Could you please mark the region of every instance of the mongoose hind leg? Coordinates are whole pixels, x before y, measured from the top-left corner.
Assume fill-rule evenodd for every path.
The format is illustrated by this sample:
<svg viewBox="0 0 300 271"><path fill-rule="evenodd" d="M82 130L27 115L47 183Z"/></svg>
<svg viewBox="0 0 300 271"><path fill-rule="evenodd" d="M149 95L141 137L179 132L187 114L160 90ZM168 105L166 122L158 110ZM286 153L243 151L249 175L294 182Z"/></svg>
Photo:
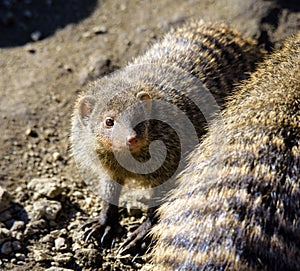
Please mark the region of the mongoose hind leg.
<svg viewBox="0 0 300 271"><path fill-rule="evenodd" d="M156 207L153 207L148 209L147 216L146 220L133 232L131 233L121 245L118 249L117 254L134 253L141 253L148 247L147 245L150 241L149 231L152 226L157 223L157 219L155 215Z"/></svg>

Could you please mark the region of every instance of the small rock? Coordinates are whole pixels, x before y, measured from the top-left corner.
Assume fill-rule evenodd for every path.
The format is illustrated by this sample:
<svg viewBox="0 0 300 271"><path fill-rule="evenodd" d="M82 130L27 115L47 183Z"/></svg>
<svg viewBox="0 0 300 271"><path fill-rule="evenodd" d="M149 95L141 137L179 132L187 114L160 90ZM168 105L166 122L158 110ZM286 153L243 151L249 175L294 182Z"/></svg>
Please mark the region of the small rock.
<svg viewBox="0 0 300 271"><path fill-rule="evenodd" d="M3 243L1 247L0 252L5 255L8 255L12 253L12 245L11 241L6 241L8 242Z"/></svg>
<svg viewBox="0 0 300 271"><path fill-rule="evenodd" d="M51 200L43 199L41 199L35 202L34 201L33 207L35 214L34 213L36 220L45 216L48 220L53 221L55 220L58 213L62 208L62 206L60 202Z"/></svg>
<svg viewBox="0 0 300 271"><path fill-rule="evenodd" d="M56 239L55 240L55 249L58 251L66 249L67 247L65 238L59 237Z"/></svg>
<svg viewBox="0 0 300 271"><path fill-rule="evenodd" d="M17 240L18 240L22 241L24 238L23 230L22 232L14 231L10 234L12 234L12 237L16 239Z"/></svg>
<svg viewBox="0 0 300 271"><path fill-rule="evenodd" d="M41 220L35 220L31 221L27 224L24 232L25 236L30 236L35 234L39 234L41 231L47 227L47 222L43 219L39 219Z"/></svg>
<svg viewBox="0 0 300 271"><path fill-rule="evenodd" d="M84 196L82 192L80 191L74 191L73 194L74 197L79 199L83 199Z"/></svg>
<svg viewBox="0 0 300 271"><path fill-rule="evenodd" d="M54 161L62 160L62 157L60 153L59 152L55 152L52 154Z"/></svg>
<svg viewBox="0 0 300 271"><path fill-rule="evenodd" d="M81 263L87 264L87 266L96 266L101 264L102 260L102 256L100 252L96 249L91 249L83 248L75 251L75 256L76 262Z"/></svg>
<svg viewBox="0 0 300 271"><path fill-rule="evenodd" d="M58 254L53 257L53 260L61 265L65 265L69 262L70 262L73 257L73 254L71 253L65 253L63 254Z"/></svg>
<svg viewBox="0 0 300 271"><path fill-rule="evenodd" d="M35 261L39 262L41 261L50 260L52 258L51 255L50 255L47 253L43 251L39 250L33 250L33 256L35 260Z"/></svg>
<svg viewBox="0 0 300 271"><path fill-rule="evenodd" d="M61 194L62 190L62 188L60 187L57 179L43 178L35 178L30 181L27 186L28 188L29 189L35 191L38 195L42 195L47 197L51 199L56 197Z"/></svg>
<svg viewBox="0 0 300 271"><path fill-rule="evenodd" d="M20 241L15 240L15 241L12 242L12 246L14 251L18 251L22 249L22 246Z"/></svg>
<svg viewBox="0 0 300 271"><path fill-rule="evenodd" d="M108 30L107 29L105 26L94 26L96 27L92 27L94 28L92 29L95 34L103 34L107 33Z"/></svg>
<svg viewBox="0 0 300 271"><path fill-rule="evenodd" d="M12 258L10 262L13 264L17 264L17 259L16 258Z"/></svg>
<svg viewBox="0 0 300 271"><path fill-rule="evenodd" d="M24 254L20 253L16 253L15 256L17 259L17 260L21 261L25 261L26 257Z"/></svg>
<svg viewBox="0 0 300 271"><path fill-rule="evenodd" d="M89 72L86 70L88 69L84 69L80 72L79 77L79 82L81 86L85 85L90 79L89 78Z"/></svg>
<svg viewBox="0 0 300 271"><path fill-rule="evenodd" d="M8 210L1 212L0 215L0 222L4 222L9 221L12 217L12 215L10 211Z"/></svg>
<svg viewBox="0 0 300 271"><path fill-rule="evenodd" d="M125 11L127 8L126 3L125 5L124 3L120 5L120 9L121 11Z"/></svg>
<svg viewBox="0 0 300 271"><path fill-rule="evenodd" d="M11 195L8 193L9 192L0 186L0 212L8 208L9 205L11 201Z"/></svg>
<svg viewBox="0 0 300 271"><path fill-rule="evenodd" d="M97 78L104 74L105 74L111 71L111 61L108 57L104 56L92 56L89 60L88 66L83 69L80 73L79 76L79 81L81 85L85 84L89 81Z"/></svg>
<svg viewBox="0 0 300 271"><path fill-rule="evenodd" d="M36 52L36 48L35 48L30 44L29 44L25 46L24 49L31 54L35 54Z"/></svg>
<svg viewBox="0 0 300 271"><path fill-rule="evenodd" d="M73 72L73 68L72 67L68 65L64 65L63 68L67 71L71 73Z"/></svg>
<svg viewBox="0 0 300 271"><path fill-rule="evenodd" d="M24 229L25 228L25 224L24 221L14 221L14 222L10 230L13 231L20 231Z"/></svg>
<svg viewBox="0 0 300 271"><path fill-rule="evenodd" d="M30 128L28 128L27 130L26 128L25 135L31 137L36 137L34 138L38 137L38 133L34 130Z"/></svg>
<svg viewBox="0 0 300 271"><path fill-rule="evenodd" d="M16 220L12 218L4 222L6 226L6 227L10 229L14 223L15 221ZM11 209L10 211L11 215L10 213L11 217L13 212Z"/></svg>
<svg viewBox="0 0 300 271"><path fill-rule="evenodd" d="M42 35L42 33L41 32L37 30L37 31L32 32L30 36L33 41L37 41L41 39Z"/></svg>
<svg viewBox="0 0 300 271"><path fill-rule="evenodd" d="M50 234L48 234L44 236L39 240L41 243L53 243L54 239L54 237Z"/></svg>
<svg viewBox="0 0 300 271"><path fill-rule="evenodd" d="M50 202L49 200L50 204L46 209L46 211L45 215L48 220L53 221L56 219L57 215L62 208L62 206L60 202L56 201L52 201Z"/></svg>
<svg viewBox="0 0 300 271"><path fill-rule="evenodd" d="M11 238L11 234L10 230L6 229L8 228L2 227L0 229L0 245L7 241Z"/></svg>
<svg viewBox="0 0 300 271"><path fill-rule="evenodd" d="M83 38L88 38L92 36L92 33L88 31L86 33L85 31L82 35Z"/></svg>

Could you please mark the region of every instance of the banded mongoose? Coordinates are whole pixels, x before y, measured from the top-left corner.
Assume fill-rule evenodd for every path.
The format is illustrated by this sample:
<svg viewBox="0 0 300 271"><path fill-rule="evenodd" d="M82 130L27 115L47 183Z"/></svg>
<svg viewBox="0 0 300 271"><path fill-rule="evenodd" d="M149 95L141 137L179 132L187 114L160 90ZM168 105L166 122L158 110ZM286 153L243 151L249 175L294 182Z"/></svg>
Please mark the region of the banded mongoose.
<svg viewBox="0 0 300 271"><path fill-rule="evenodd" d="M213 121L203 141L189 157L188 167L178 177L178 186L171 193L168 200L157 209L160 217L158 224L152 228L153 237L157 242L153 252L153 270L269 270L300 270L300 93L300 33L287 40L282 49L274 53L260 65L247 81L242 84L226 104L223 113Z"/></svg>
<svg viewBox="0 0 300 271"><path fill-rule="evenodd" d="M239 33L224 24L199 21L192 21L168 33L161 41L156 43L143 55L135 59L123 69L93 82L85 93L80 96L75 107L72 125L72 152L78 167L84 179L103 198L103 204L99 219L93 220L84 225L84 235L87 239L92 235L100 235L103 239L109 239L118 220L118 202L122 185L128 180L133 179L144 186L157 187L177 174L178 170L182 168L185 155L199 142L199 138L205 131L205 119L210 118L227 94L238 81L246 77L245 72L251 71L263 53L254 40L245 38ZM150 203L149 214L145 222L127 240L127 248L131 247L144 236L153 221L153 210L161 197L161 187L154 192L153 202ZM163 141L165 147L151 148L150 143L157 140ZM198 82L202 82L209 91L202 90ZM189 122L193 129L187 129ZM133 156L134 164L128 152ZM176 107L168 107L167 103ZM164 104L154 103L158 101ZM120 159L124 164L120 165Z"/></svg>

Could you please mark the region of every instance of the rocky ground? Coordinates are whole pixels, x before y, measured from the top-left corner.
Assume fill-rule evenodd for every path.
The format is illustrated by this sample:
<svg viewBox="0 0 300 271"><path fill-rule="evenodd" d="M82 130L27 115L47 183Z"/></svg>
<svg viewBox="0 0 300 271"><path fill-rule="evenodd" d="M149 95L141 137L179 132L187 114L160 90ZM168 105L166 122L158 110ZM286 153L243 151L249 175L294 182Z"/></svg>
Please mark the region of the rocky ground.
<svg viewBox="0 0 300 271"><path fill-rule="evenodd" d="M110 249L101 249L95 240L84 244L77 229L90 217L97 215L101 201L82 181L76 170L74 162L69 153L69 144L70 122L73 105L77 95L90 80L123 66L133 57L144 51L151 42L158 38L171 27L190 17L227 21L246 35L256 38L268 50L281 45L282 40L300 28L300 6L297 0L269 0L198 0L182 1L166 0L162 1L130 0L126 1L114 0L101 1L91 0L86 1L74 0L67 1L49 0L0 0L0 122L1 126L0 151L0 270L137 270L144 266L147 257L138 251L133 255L116 256L116 251L127 233L135 229L144 218L143 212L139 211L131 212L124 209L120 210L121 220L120 230L117 234L114 246Z"/></svg>

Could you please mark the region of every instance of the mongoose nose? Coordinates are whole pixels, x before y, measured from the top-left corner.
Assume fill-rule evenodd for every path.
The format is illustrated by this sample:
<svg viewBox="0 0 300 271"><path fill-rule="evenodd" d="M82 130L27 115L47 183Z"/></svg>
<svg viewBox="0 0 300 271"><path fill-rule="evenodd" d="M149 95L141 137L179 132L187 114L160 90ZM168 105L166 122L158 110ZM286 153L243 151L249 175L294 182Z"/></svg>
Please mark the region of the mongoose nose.
<svg viewBox="0 0 300 271"><path fill-rule="evenodd" d="M127 145L131 146L137 143L138 140L137 139L136 135L130 135L132 136L128 136L126 141Z"/></svg>

